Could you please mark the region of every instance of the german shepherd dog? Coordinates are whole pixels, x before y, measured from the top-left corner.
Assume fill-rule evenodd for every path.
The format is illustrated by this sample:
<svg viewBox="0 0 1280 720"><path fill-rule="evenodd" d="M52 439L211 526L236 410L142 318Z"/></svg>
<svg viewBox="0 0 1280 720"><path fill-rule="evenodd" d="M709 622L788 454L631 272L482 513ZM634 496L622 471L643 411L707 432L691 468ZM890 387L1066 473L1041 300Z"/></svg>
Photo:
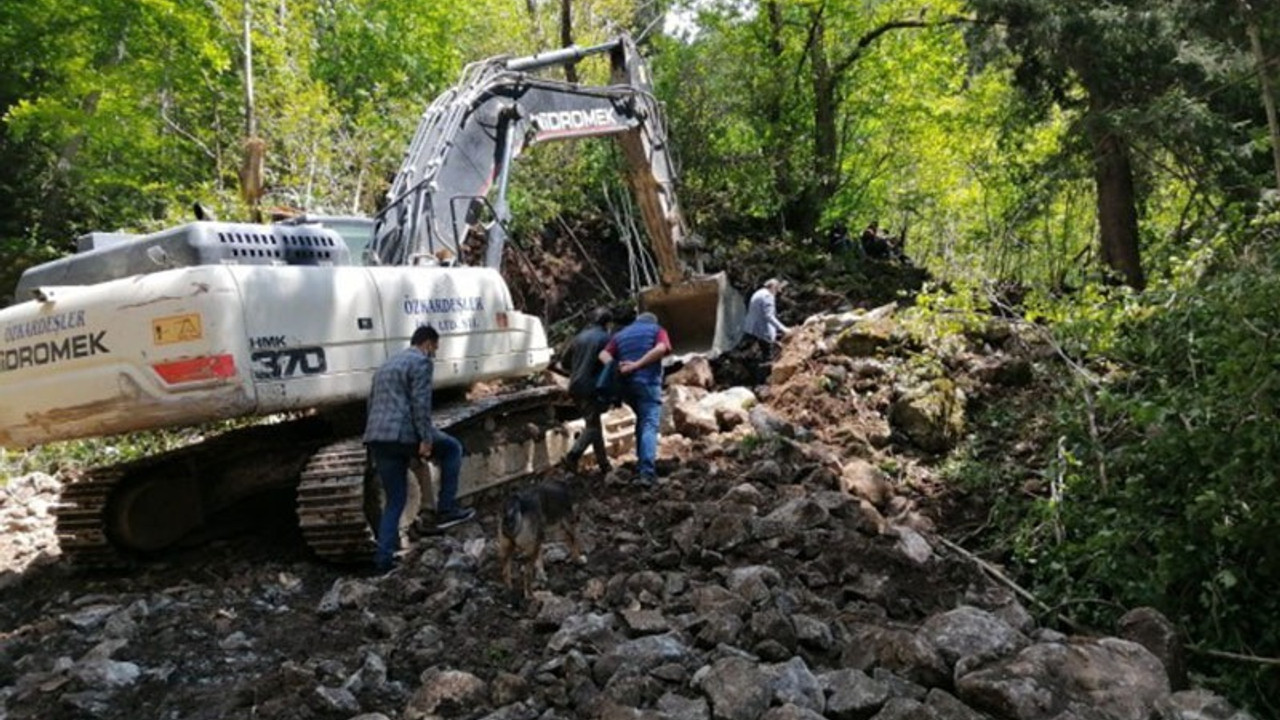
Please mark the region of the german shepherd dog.
<svg viewBox="0 0 1280 720"><path fill-rule="evenodd" d="M498 531L498 557L501 564L503 581L508 589L513 589L513 565L517 555L524 563L522 578L522 591L525 598L530 597L535 572L540 583L547 579L542 559L542 545L553 531L561 530L569 542L571 557L580 564L586 561L578 540L575 509L568 486L561 481L548 481L511 495L506 501Z"/></svg>

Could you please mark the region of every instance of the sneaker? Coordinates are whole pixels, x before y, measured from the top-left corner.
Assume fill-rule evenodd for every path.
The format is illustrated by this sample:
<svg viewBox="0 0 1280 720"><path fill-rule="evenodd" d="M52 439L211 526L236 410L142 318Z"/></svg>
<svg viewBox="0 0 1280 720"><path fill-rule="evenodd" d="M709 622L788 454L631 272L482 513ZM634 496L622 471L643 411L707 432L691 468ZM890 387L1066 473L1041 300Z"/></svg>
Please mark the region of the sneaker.
<svg viewBox="0 0 1280 720"><path fill-rule="evenodd" d="M461 508L449 515L439 519L435 527L436 531L442 531L473 520L476 516L476 509L468 507L466 508Z"/></svg>
<svg viewBox="0 0 1280 720"><path fill-rule="evenodd" d="M636 483L640 488L652 488L657 484L657 480L655 476L651 475L642 475L637 478Z"/></svg>

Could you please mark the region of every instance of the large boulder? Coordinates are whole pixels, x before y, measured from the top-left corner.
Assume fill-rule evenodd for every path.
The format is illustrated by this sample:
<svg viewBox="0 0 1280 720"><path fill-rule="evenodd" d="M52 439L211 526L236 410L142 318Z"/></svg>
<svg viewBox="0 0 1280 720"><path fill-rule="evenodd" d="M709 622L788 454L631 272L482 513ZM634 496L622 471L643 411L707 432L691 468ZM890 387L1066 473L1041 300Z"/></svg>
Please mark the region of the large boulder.
<svg viewBox="0 0 1280 720"><path fill-rule="evenodd" d="M1031 645L1014 656L1000 660L957 678L957 694L967 705L1012 720L1049 720L1070 712L1114 720L1147 720L1160 700L1169 695L1169 683L1161 661L1138 644L1116 638L1104 638L1091 642L1054 642Z"/></svg>
<svg viewBox="0 0 1280 720"><path fill-rule="evenodd" d="M966 398L964 392L951 381L944 378L918 385L909 389L890 407L889 420L893 427L907 436L915 444L928 452L944 452L952 448L964 431Z"/></svg>

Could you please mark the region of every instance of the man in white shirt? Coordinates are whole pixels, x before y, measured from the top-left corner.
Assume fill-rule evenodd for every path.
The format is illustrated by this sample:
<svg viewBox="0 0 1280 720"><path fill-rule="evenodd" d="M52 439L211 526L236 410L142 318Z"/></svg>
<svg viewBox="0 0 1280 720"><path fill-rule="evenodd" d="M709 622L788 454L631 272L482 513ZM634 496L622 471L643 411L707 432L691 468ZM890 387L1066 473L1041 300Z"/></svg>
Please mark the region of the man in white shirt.
<svg viewBox="0 0 1280 720"><path fill-rule="evenodd" d="M767 379L770 370L769 365L775 358L778 338L787 334L790 330L777 318L776 307L776 296L786 285L777 278L771 278L751 296L745 321L743 341L753 362L754 383L761 384Z"/></svg>

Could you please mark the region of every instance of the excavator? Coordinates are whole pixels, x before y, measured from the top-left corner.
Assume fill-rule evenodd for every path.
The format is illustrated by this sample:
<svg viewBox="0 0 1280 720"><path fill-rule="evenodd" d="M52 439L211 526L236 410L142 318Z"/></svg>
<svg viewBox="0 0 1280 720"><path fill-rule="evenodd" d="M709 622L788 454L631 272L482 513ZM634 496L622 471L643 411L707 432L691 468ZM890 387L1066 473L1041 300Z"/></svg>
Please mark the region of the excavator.
<svg viewBox="0 0 1280 720"><path fill-rule="evenodd" d="M257 224L203 220L144 235L97 233L81 238L81 252L26 270L14 294L21 301L0 311L0 447L19 448L61 440L252 419L199 442L127 462L102 464L66 478L56 517L63 557L85 566L118 568L179 543L242 500L271 490L294 490L301 535L319 557L337 562L368 559L381 499L359 438L373 373L424 323L441 332L434 377L436 426L462 437L467 447L460 494L471 494L552 466L564 453L579 422L565 415L562 389L536 382L553 357L541 319L517 309L502 271L511 215L506 199L511 166L522 151L540 142L610 135L620 143L659 277L639 294L639 305L659 315L680 352L718 353L736 342L745 308L724 275L697 275L681 253L688 235L674 193L675 176L662 114L645 64L632 39L624 34L597 46L577 46L527 57L500 56L468 65L459 83L436 99L424 113L382 209L362 235L359 220ZM538 73L595 55L608 55L611 73L608 85L568 83ZM434 497L431 468L419 469L404 524ZM608 425L611 442L624 442L630 426L623 418Z"/></svg>

